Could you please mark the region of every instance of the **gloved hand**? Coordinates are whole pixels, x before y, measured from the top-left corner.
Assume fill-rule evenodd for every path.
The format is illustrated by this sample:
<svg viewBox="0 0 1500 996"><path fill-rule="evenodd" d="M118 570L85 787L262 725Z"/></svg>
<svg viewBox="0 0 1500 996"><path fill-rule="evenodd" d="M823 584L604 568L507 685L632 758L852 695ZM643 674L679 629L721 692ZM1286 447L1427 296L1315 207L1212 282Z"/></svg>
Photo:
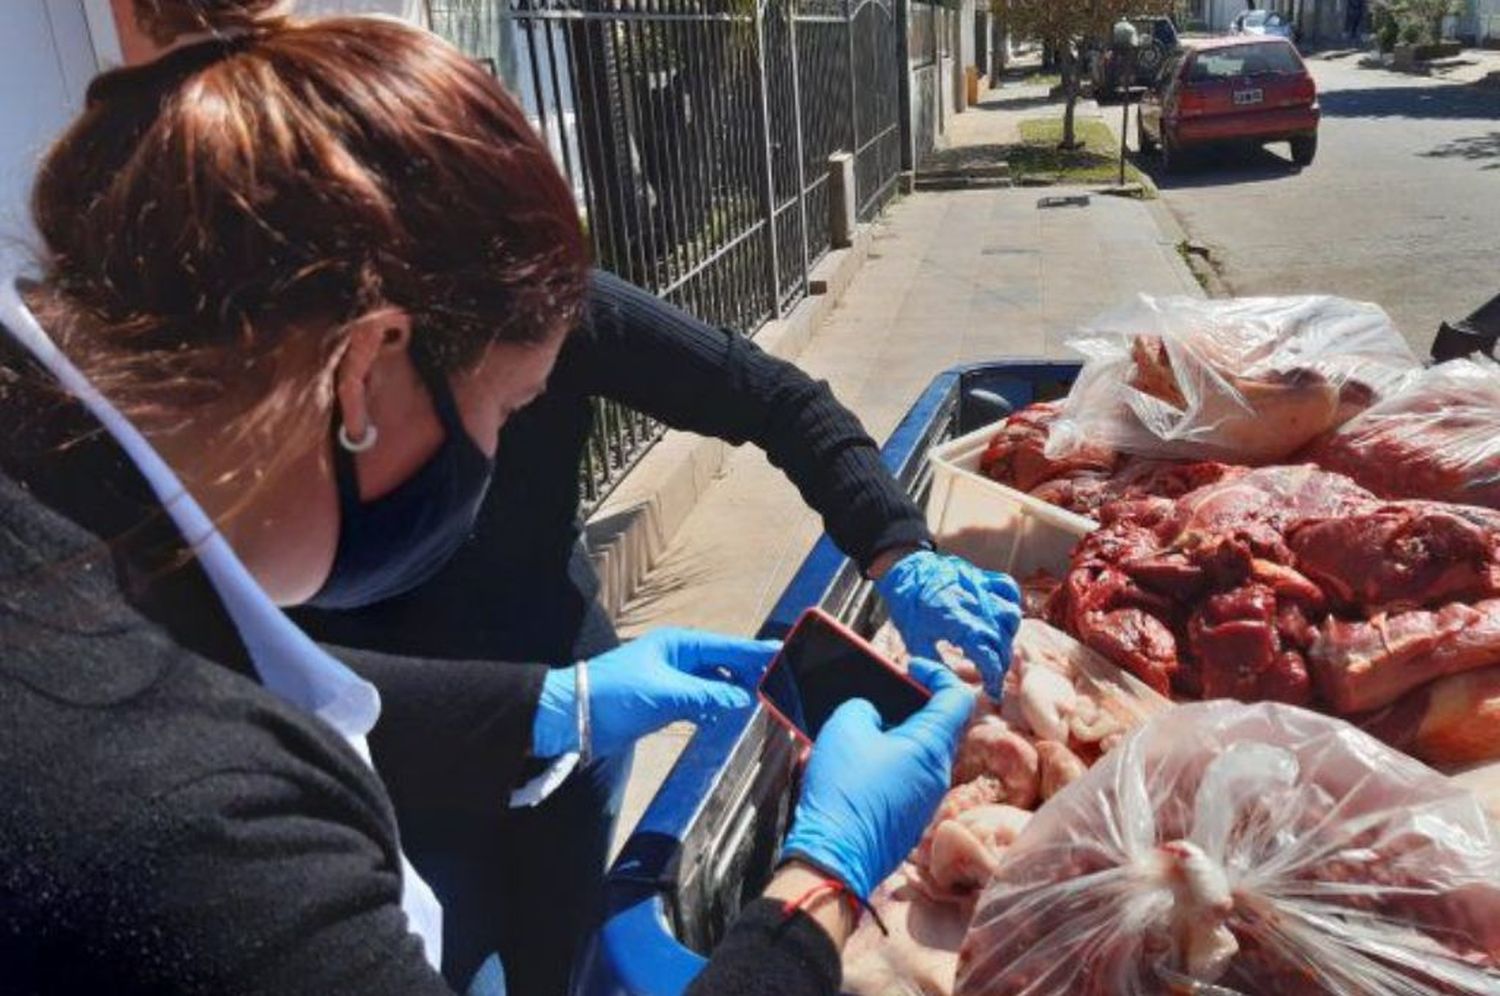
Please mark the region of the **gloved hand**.
<svg viewBox="0 0 1500 996"><path fill-rule="evenodd" d="M673 722L686 719L702 727L717 721L721 716L748 709L754 702L753 689L780 645L778 641L758 641L680 628L660 628L586 662L591 753L606 756ZM539 757L555 757L580 749L577 701L577 666L552 670L545 679L533 726L533 753Z"/></svg>
<svg viewBox="0 0 1500 996"><path fill-rule="evenodd" d="M998 700L1011 655L1011 645L1020 622L1020 592L1015 582L1006 574L983 570L958 557L919 550L899 560L875 583L910 654L937 659L936 640L945 639L959 647L980 671L986 693Z"/></svg>
<svg viewBox="0 0 1500 996"><path fill-rule="evenodd" d="M843 703L825 723L812 750L790 833L782 849L783 858L798 857L835 876L865 901L876 886L891 874L915 845L948 787L957 743L974 705L974 693L946 667L920 658L910 660L911 675L936 693L923 709L892 730L882 732L879 714L868 701L857 699Z"/></svg>

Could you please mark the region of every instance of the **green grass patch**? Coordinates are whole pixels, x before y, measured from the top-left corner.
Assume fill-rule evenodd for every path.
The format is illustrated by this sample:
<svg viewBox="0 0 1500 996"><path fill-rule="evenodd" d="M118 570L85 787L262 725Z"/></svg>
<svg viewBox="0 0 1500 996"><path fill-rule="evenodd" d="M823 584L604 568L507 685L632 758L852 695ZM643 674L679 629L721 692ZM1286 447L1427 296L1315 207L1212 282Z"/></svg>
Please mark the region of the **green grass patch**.
<svg viewBox="0 0 1500 996"><path fill-rule="evenodd" d="M1118 179L1119 141L1101 120L1080 118L1075 120L1075 136L1083 145L1073 151L1058 148L1062 138L1062 118L1031 118L1019 124L1022 142L1011 149L1007 156L1012 173L1018 177L1050 178L1061 184L1114 184ZM1141 183L1150 192L1153 188L1140 171L1126 159L1125 182Z"/></svg>

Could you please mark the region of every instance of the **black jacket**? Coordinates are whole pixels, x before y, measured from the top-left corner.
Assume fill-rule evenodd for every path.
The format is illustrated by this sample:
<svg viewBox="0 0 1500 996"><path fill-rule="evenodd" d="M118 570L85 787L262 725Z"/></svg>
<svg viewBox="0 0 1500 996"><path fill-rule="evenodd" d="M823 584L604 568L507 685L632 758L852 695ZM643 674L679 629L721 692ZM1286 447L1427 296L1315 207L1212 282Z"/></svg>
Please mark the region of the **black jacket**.
<svg viewBox="0 0 1500 996"><path fill-rule="evenodd" d="M182 556L183 542L125 455L75 405L58 399L6 336L0 335L0 611L0 978L7 993L112 993L438 994L451 991L425 961L400 909L400 871L395 815L381 779L411 804L462 809L500 798L519 779L542 667L417 660L369 652L348 661L380 688L385 710L371 738L379 779L331 728L276 699L254 680L239 638L199 567ZM822 982L838 965L831 946L797 922L797 938L761 937L749 953L732 943L726 956L762 966L761 978L790 980L782 992L832 993ZM806 971L808 949L821 958L821 972ZM712 988L715 993L765 992L753 988Z"/></svg>
<svg viewBox="0 0 1500 996"><path fill-rule="evenodd" d="M578 555L578 475L598 397L619 401L672 427L762 448L822 517L829 534L844 552L866 567L883 549L930 540L924 516L884 467L878 448L856 417L836 401L827 384L766 353L738 333L713 327L604 271L594 272L585 320L565 345L543 395L512 418L501 434L494 479L472 539L437 578L410 594L352 613L301 610L295 617L320 639L343 645L425 655L570 663L610 648L613 633L594 599L597 583L586 560Z"/></svg>

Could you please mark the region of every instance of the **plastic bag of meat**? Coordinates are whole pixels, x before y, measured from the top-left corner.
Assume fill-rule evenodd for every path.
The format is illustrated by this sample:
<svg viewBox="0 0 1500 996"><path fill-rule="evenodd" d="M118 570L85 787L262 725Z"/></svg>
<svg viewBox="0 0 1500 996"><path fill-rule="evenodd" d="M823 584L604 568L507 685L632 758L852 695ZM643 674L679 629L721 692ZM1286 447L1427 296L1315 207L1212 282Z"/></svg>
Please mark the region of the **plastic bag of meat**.
<svg viewBox="0 0 1500 996"><path fill-rule="evenodd" d="M1067 343L1087 358L1058 418L1051 426L1044 456L1056 462L1079 450L1114 450L1149 457L1261 464L1282 460L1370 405L1418 369L1418 361L1385 312L1375 305L1326 296L1208 300L1182 297L1158 298L1143 295L1133 306L1102 316Z"/></svg>
<svg viewBox="0 0 1500 996"><path fill-rule="evenodd" d="M1410 996L1500 993L1500 839L1474 795L1342 721L1290 706L1220 701L1181 706L1154 718L1036 813L985 890L959 955L958 996L1067 993L1071 996L1155 996L1163 993Z"/></svg>
<svg viewBox="0 0 1500 996"><path fill-rule="evenodd" d="M1310 449L1307 457L1322 467L1345 474L1381 497L1431 499L1500 508L1500 364L1483 357L1451 361L1423 371L1402 389L1349 421Z"/></svg>

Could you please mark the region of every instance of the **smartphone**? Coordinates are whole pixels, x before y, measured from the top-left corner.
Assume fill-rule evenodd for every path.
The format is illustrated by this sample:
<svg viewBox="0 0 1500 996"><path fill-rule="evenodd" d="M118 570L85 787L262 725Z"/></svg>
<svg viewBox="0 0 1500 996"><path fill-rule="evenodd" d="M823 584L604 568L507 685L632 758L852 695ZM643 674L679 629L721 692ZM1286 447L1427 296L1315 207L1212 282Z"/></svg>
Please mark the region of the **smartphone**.
<svg viewBox="0 0 1500 996"><path fill-rule="evenodd" d="M855 697L872 702L887 728L900 723L921 709L932 693L878 653L870 644L822 610L813 607L800 616L761 680L758 694L773 716L807 744L815 740L824 723L842 703Z"/></svg>

